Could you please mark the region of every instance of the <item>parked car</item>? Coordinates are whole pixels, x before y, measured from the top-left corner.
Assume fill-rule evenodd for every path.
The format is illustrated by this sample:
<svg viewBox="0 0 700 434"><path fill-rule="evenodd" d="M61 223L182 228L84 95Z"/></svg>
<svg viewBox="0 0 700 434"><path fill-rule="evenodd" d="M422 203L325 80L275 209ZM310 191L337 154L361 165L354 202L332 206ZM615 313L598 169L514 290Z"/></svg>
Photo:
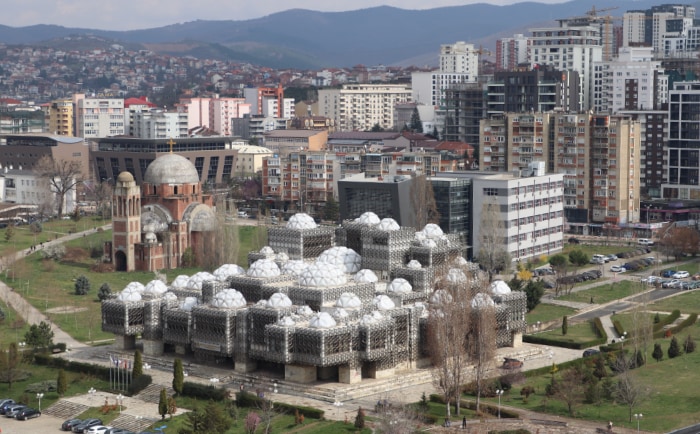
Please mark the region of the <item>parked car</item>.
<svg viewBox="0 0 700 434"><path fill-rule="evenodd" d="M619 259L617 255L613 254L608 254L610 255L606 255L606 262L615 261Z"/></svg>
<svg viewBox="0 0 700 434"><path fill-rule="evenodd" d="M4 415L8 407L13 405L17 404L15 400L11 399L5 399L3 403L1 404L0 405L0 414Z"/></svg>
<svg viewBox="0 0 700 434"><path fill-rule="evenodd" d="M596 355L600 353L600 351L596 349L586 349L583 353L583 357L590 357Z"/></svg>
<svg viewBox="0 0 700 434"><path fill-rule="evenodd" d="M597 265L605 264L605 262L604 258L597 257L594 255L595 256L591 258L590 263L593 264L599 264Z"/></svg>
<svg viewBox="0 0 700 434"><path fill-rule="evenodd" d="M638 244L644 246L652 246L654 245L654 241L650 239L643 238L639 238L641 239L638 239Z"/></svg>
<svg viewBox="0 0 700 434"><path fill-rule="evenodd" d="M519 369L523 367L523 362L520 360L512 358L505 358L503 364L500 368L507 369Z"/></svg>
<svg viewBox="0 0 700 434"><path fill-rule="evenodd" d="M248 218L248 216L247 212L241 211L240 210L237 214L238 217L241 218Z"/></svg>
<svg viewBox="0 0 700 434"><path fill-rule="evenodd" d="M71 431L73 427L74 426L83 422L83 420L82 419L72 418L74 419L69 419L63 422L61 426L61 430L64 431Z"/></svg>
<svg viewBox="0 0 700 434"><path fill-rule="evenodd" d="M568 240L569 243L572 244L580 244L580 240L578 238L574 237L570 237Z"/></svg>
<svg viewBox="0 0 700 434"><path fill-rule="evenodd" d="M671 277L675 279L681 279L689 277L689 272L687 271L678 271L671 276Z"/></svg>
<svg viewBox="0 0 700 434"><path fill-rule="evenodd" d="M17 414L17 413L26 408L27 408L27 406L23 404L16 404L7 408L5 412L5 417L10 418L14 418Z"/></svg>
<svg viewBox="0 0 700 434"><path fill-rule="evenodd" d="M87 429L86 434L104 434L109 430L113 428L112 426L96 425L93 426Z"/></svg>
<svg viewBox="0 0 700 434"><path fill-rule="evenodd" d="M37 409L31 408L25 408L17 413L15 416L15 419L20 420L27 420L32 418L36 418L41 416L41 412Z"/></svg>
<svg viewBox="0 0 700 434"><path fill-rule="evenodd" d="M622 266L616 265L612 265L614 266L611 266L610 271L618 273L628 271Z"/></svg>
<svg viewBox="0 0 700 434"><path fill-rule="evenodd" d="M72 432L75 433L82 433L88 429L93 426L99 425L103 425L102 420L94 418L90 418L92 419L87 419L82 422L81 423L74 426L73 425Z"/></svg>
<svg viewBox="0 0 700 434"><path fill-rule="evenodd" d="M677 279L671 279L662 282L662 287L665 288L675 288L681 281Z"/></svg>
<svg viewBox="0 0 700 434"><path fill-rule="evenodd" d="M661 272L661 276L667 278L669 278L673 276L676 272L676 270L674 270L668 269L670 270L665 270Z"/></svg>

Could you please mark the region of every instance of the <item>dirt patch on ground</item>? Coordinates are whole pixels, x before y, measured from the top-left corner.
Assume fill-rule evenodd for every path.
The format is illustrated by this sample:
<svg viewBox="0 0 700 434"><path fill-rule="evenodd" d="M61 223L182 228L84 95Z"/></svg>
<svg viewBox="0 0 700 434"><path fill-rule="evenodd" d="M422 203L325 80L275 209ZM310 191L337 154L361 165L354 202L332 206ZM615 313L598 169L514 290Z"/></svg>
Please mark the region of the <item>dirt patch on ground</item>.
<svg viewBox="0 0 700 434"><path fill-rule="evenodd" d="M46 311L47 313L58 314L68 314L80 312L88 310L89 309L85 308L81 307L81 308L69 306L60 306L58 307L49 309Z"/></svg>

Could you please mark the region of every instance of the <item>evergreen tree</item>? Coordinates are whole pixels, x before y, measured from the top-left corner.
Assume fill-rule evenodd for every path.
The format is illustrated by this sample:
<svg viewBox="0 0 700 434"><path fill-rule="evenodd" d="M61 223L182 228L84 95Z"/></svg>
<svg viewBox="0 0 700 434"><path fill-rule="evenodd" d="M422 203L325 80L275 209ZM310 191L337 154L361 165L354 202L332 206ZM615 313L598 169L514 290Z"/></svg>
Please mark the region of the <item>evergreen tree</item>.
<svg viewBox="0 0 700 434"><path fill-rule="evenodd" d="M104 301L104 300L109 298L111 294L111 289L109 284L105 282L100 287L98 293L98 298L100 301Z"/></svg>
<svg viewBox="0 0 700 434"><path fill-rule="evenodd" d="M184 385L184 371L181 359L177 358L174 361L174 368L172 387L179 396L182 393Z"/></svg>
<svg viewBox="0 0 700 434"><path fill-rule="evenodd" d="M681 355L680 347L677 339L676 336L673 336L669 346L668 352L668 356L669 358L673 358L677 357Z"/></svg>
<svg viewBox="0 0 700 434"><path fill-rule="evenodd" d="M436 126L434 126L433 129L432 135L436 140L440 140L440 136L438 130Z"/></svg>
<svg viewBox="0 0 700 434"><path fill-rule="evenodd" d="M329 221L336 222L339 217L339 204L335 199L332 194L327 200L324 207L324 218Z"/></svg>
<svg viewBox="0 0 700 434"><path fill-rule="evenodd" d="M86 295L89 291L91 286L88 278L84 275L80 275L76 280L74 286L76 295Z"/></svg>
<svg viewBox="0 0 700 434"><path fill-rule="evenodd" d="M562 326L562 334L565 336L567 334L568 330L568 317L566 316L563 317Z"/></svg>
<svg viewBox="0 0 700 434"><path fill-rule="evenodd" d="M32 348L36 351L40 349L46 350L53 345L54 332L53 332L49 323L43 321L38 324L32 324L27 332L25 333L24 340L28 346Z"/></svg>
<svg viewBox="0 0 700 434"><path fill-rule="evenodd" d="M658 324L661 320L660 318L660 314L657 312L655 315L653 320L654 324Z"/></svg>
<svg viewBox="0 0 700 434"><path fill-rule="evenodd" d="M411 117L410 122L410 129L415 132L422 133L423 133L423 128L420 116L417 107L414 107Z"/></svg>
<svg viewBox="0 0 700 434"><path fill-rule="evenodd" d="M7 226L4 236L6 242L10 242L14 236L15 232L14 227L14 225L10 224L11 225Z"/></svg>
<svg viewBox="0 0 700 434"><path fill-rule="evenodd" d="M642 367L645 363L645 358L643 353L641 349L638 349L636 353L636 357L635 364L637 368Z"/></svg>
<svg viewBox="0 0 700 434"><path fill-rule="evenodd" d="M690 334L686 337L684 344L684 349L685 353L689 354L695 351L696 347L696 342L695 344L694 340Z"/></svg>
<svg viewBox="0 0 700 434"><path fill-rule="evenodd" d="M226 432L231 424L231 420L226 415L220 405L210 400L207 404L204 411L206 418L206 432L209 433L222 434Z"/></svg>
<svg viewBox="0 0 700 434"><path fill-rule="evenodd" d="M360 408L359 406L358 410L354 423L355 428L362 429L366 428L365 427L365 413L361 406Z"/></svg>
<svg viewBox="0 0 700 434"><path fill-rule="evenodd" d="M652 357L658 362L662 360L664 355L663 351L660 344L659 343L655 343L654 345L654 349L652 353Z"/></svg>
<svg viewBox="0 0 700 434"><path fill-rule="evenodd" d="M166 389L162 388L160 395L158 406L158 411L161 416L161 420L165 420L165 416L168 412L168 405L167 398L168 400Z"/></svg>
<svg viewBox="0 0 700 434"><path fill-rule="evenodd" d="M134 361L132 371L132 378L135 379L142 375L143 373L143 364L142 355L140 351L136 349L134 356Z"/></svg>
<svg viewBox="0 0 700 434"><path fill-rule="evenodd" d="M66 392L68 388L67 379L65 371L61 369L58 374L56 390L59 396L63 396Z"/></svg>

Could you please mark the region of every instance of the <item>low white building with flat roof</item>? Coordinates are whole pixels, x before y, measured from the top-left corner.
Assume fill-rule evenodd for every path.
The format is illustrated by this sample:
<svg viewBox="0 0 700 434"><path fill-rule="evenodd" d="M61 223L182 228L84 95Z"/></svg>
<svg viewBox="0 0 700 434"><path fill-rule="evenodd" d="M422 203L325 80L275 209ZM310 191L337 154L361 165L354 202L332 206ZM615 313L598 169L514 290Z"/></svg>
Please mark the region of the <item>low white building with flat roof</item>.
<svg viewBox="0 0 700 434"><path fill-rule="evenodd" d="M476 258L481 247L481 225L484 219L491 217L483 215L490 203L498 206L498 220L502 222L503 240L511 257L514 262L523 261L542 255L550 255L561 252L563 246L564 218L563 193L563 174L544 174L544 163L535 163L529 168L521 171L492 174L480 174L472 177L473 199L473 251Z"/></svg>

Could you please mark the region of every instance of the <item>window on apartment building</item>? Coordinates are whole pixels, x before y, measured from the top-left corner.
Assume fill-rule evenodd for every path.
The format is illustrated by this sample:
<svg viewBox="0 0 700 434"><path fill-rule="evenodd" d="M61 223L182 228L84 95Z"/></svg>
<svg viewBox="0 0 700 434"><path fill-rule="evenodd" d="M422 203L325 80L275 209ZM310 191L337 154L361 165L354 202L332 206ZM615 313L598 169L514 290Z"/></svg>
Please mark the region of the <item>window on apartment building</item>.
<svg viewBox="0 0 700 434"><path fill-rule="evenodd" d="M486 196L498 196L498 189L496 188L484 188L483 193Z"/></svg>

